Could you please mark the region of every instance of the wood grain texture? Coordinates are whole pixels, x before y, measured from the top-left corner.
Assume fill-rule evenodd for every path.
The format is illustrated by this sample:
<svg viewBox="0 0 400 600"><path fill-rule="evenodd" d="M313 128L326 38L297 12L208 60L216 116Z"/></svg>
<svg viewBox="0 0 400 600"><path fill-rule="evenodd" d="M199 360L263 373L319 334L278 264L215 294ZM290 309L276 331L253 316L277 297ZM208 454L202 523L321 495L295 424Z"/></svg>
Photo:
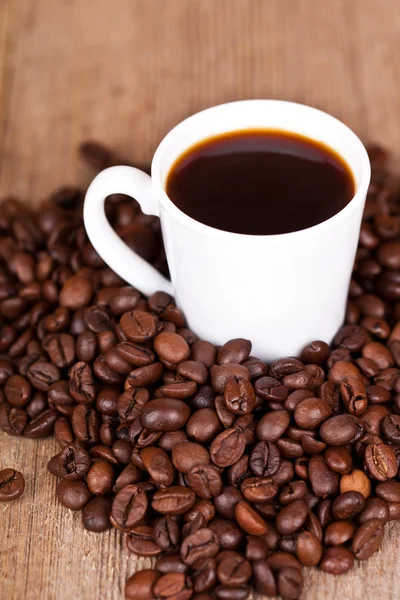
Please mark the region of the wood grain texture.
<svg viewBox="0 0 400 600"><path fill-rule="evenodd" d="M365 140L379 140L397 154L400 131L400 14L398 0L336 0L327 3L320 0L118 0L0 0L0 195L14 194L34 204L61 183L87 183L89 175L76 159L76 145L84 138L92 137L110 144L132 160L148 161L162 136L183 117L212 104L240 98L269 97L301 101L324 109L344 120ZM121 600L126 577L149 561L128 556L121 534L114 530L101 535L90 534L81 527L81 516L65 509L55 501L55 481L46 471L47 460L57 449L53 440L37 442L9 437L0 433L0 468L11 466L26 474L26 493L17 503L0 505L0 598L6 600ZM400 525L390 523L382 550L367 562L358 564L352 573L335 578L314 570L307 570L304 600L374 600L378 598L397 599L400 595Z"/></svg>

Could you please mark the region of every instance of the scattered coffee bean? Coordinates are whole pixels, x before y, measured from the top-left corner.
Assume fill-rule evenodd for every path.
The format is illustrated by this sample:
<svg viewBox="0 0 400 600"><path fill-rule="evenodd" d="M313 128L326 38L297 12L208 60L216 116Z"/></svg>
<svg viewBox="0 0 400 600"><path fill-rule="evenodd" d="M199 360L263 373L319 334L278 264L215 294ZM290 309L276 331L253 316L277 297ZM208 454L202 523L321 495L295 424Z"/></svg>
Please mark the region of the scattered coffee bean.
<svg viewBox="0 0 400 600"><path fill-rule="evenodd" d="M7 468L0 471L0 502L7 502L15 500L20 497L23 493L25 488L25 481L23 475L19 472L11 468Z"/></svg>

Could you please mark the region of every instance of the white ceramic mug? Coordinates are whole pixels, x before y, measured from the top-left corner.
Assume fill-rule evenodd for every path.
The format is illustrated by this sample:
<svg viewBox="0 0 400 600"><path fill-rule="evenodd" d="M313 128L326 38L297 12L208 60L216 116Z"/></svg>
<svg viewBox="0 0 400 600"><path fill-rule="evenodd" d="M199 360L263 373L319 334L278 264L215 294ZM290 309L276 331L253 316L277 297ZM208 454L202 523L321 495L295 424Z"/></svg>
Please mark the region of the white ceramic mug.
<svg viewBox="0 0 400 600"><path fill-rule="evenodd" d="M266 360L297 354L306 343L318 339L329 342L343 322L349 283L358 240L361 219L370 178L370 165L367 153L359 138L345 125L330 115L310 107L294 103L271 100L246 100L209 108L186 119L170 131L157 148L152 162L151 177L136 168L121 166L107 168L95 178L87 191L84 208L84 221L90 241L108 265L126 281L147 295L161 289L173 295L186 316L189 327L201 338L220 344L232 338L245 337L253 342L252 354ZM348 205L328 220L301 231L276 235L248 235L222 231L200 223L183 213L167 196L165 186L170 167L183 152L201 140L226 132L253 128L275 129L297 133L328 145L347 162L355 178L356 194ZM105 197L114 193L128 194L138 201L144 213L159 216L171 278L170 282L130 249L116 234L107 221L104 210Z"/></svg>

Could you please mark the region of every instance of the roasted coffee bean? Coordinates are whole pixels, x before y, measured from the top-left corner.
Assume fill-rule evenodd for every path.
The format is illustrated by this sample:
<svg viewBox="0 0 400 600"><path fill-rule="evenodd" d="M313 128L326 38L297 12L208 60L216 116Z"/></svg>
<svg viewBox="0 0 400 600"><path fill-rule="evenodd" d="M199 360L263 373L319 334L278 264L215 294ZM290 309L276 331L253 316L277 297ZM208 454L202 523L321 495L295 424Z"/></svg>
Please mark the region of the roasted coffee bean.
<svg viewBox="0 0 400 600"><path fill-rule="evenodd" d="M357 528L356 524L350 521L336 521L327 525L324 534L324 543L328 546L339 546L345 544L351 540Z"/></svg>
<svg viewBox="0 0 400 600"><path fill-rule="evenodd" d="M371 484L369 479L367 475L362 471L357 468L350 473L342 476L340 483L340 492L344 493L348 491L355 491L359 492L366 498L370 497L371 491Z"/></svg>
<svg viewBox="0 0 400 600"><path fill-rule="evenodd" d="M56 410L49 409L45 410L33 418L26 426L24 430L24 436L26 437L35 439L47 437L53 433L55 424L57 420L58 415Z"/></svg>
<svg viewBox="0 0 400 600"><path fill-rule="evenodd" d="M198 444L191 442L184 442L174 446L172 453L172 462L176 469L177 469L182 473L188 473L193 467L201 465L207 465L210 461L210 456L206 448Z"/></svg>
<svg viewBox="0 0 400 600"><path fill-rule="evenodd" d="M218 586L215 591L216 597L219 600L246 600L248 597L251 589L247 586L242 586L234 588L226 586Z"/></svg>
<svg viewBox="0 0 400 600"><path fill-rule="evenodd" d="M236 418L235 414L228 410L224 401L223 396L217 396L215 399L215 409L218 417L220 421L225 428L231 428L234 424Z"/></svg>
<svg viewBox="0 0 400 600"><path fill-rule="evenodd" d="M319 455L311 456L308 466L308 474L313 492L317 497L324 498L336 494L339 488L339 478L338 474L331 470L323 457Z"/></svg>
<svg viewBox="0 0 400 600"><path fill-rule="evenodd" d="M91 500L92 496L88 488L84 482L80 481L69 481L64 479L59 482L57 486L57 496L60 503L67 508L74 510L82 510L87 503Z"/></svg>
<svg viewBox="0 0 400 600"><path fill-rule="evenodd" d="M344 404L348 412L353 415L360 416L365 412L368 406L368 403L366 391L364 384L358 379L354 378L349 378L340 384L340 393Z"/></svg>
<svg viewBox="0 0 400 600"><path fill-rule="evenodd" d="M161 554L162 550L158 545L155 536L154 528L146 525L137 525L131 529L127 536L126 541L128 550L138 556L152 557Z"/></svg>
<svg viewBox="0 0 400 600"><path fill-rule="evenodd" d="M120 321L121 328L128 340L138 343L142 343L152 338L156 331L156 319L149 313L138 310L133 310L123 314Z"/></svg>
<svg viewBox="0 0 400 600"><path fill-rule="evenodd" d="M177 373L183 377L195 382L196 384L201 385L206 384L208 377L208 372L206 368L202 363L191 360L180 362L177 366Z"/></svg>
<svg viewBox="0 0 400 600"><path fill-rule="evenodd" d="M192 507L185 513L184 518L185 522L193 522L201 520L202 522L207 523L215 517L215 508L212 501L201 499L196 499L196 500Z"/></svg>
<svg viewBox="0 0 400 600"><path fill-rule="evenodd" d="M166 452L160 448L151 446L143 448L140 452L140 457L145 468L156 485L164 487L171 485L174 479L175 472L171 461Z"/></svg>
<svg viewBox="0 0 400 600"><path fill-rule="evenodd" d="M98 459L93 463L86 476L87 485L91 493L95 496L102 496L111 492L114 480L114 471L110 463L104 460Z"/></svg>
<svg viewBox="0 0 400 600"><path fill-rule="evenodd" d="M99 533L105 531L111 527L110 519L111 499L104 497L101 497L92 499L84 508L82 514L83 527L89 531Z"/></svg>
<svg viewBox="0 0 400 600"><path fill-rule="evenodd" d="M207 526L215 533L222 549L228 551L236 550L243 544L243 533L239 527L235 522L228 520L217 518L209 522Z"/></svg>
<svg viewBox="0 0 400 600"><path fill-rule="evenodd" d="M156 523L154 529L155 540L160 548L165 551L169 551L178 545L180 538L180 529L178 524L173 518L169 517L161 517Z"/></svg>
<svg viewBox="0 0 400 600"><path fill-rule="evenodd" d="M229 587L238 587L247 584L252 574L252 569L249 561L244 558L239 554L233 554L235 555L228 556L220 560L217 567L217 576L220 583Z"/></svg>
<svg viewBox="0 0 400 600"><path fill-rule="evenodd" d="M378 497L388 502L396 503L400 503L400 482L391 480L386 482L380 483L376 486L375 492Z"/></svg>
<svg viewBox="0 0 400 600"><path fill-rule="evenodd" d="M211 464L200 464L192 467L186 476L186 480L191 489L201 498L208 499L220 495L222 488L222 479L219 470Z"/></svg>
<svg viewBox="0 0 400 600"><path fill-rule="evenodd" d="M296 422L300 427L313 429L319 426L331 416L332 412L331 406L324 400L317 398L307 398L300 402L296 407L294 414L294 418Z"/></svg>
<svg viewBox="0 0 400 600"><path fill-rule="evenodd" d="M230 428L217 435L217 436L212 442L210 446L210 452L211 460L219 467L226 467L234 464L243 455L245 448L245 441L242 435L234 428Z"/></svg>
<svg viewBox="0 0 400 600"><path fill-rule="evenodd" d="M256 401L256 396L252 385L248 380L244 379L237 381L235 379L231 379L226 382L224 393L224 401L228 410L236 414L242 415L250 413L254 408Z"/></svg>
<svg viewBox="0 0 400 600"><path fill-rule="evenodd" d="M100 421L99 416L95 409L85 405L76 405L72 413L71 422L73 430L78 440L82 442L86 442L90 444L97 444L100 440L99 434L100 426Z"/></svg>
<svg viewBox="0 0 400 600"><path fill-rule="evenodd" d="M23 476L20 472L10 468L7 468L0 471L0 502L7 502L15 500L20 497L23 493L25 488L25 481Z"/></svg>
<svg viewBox="0 0 400 600"><path fill-rule="evenodd" d="M153 585L153 592L156 598L165 599L189 600L191 598L193 593L191 580L182 573L169 573L161 576Z"/></svg>
<svg viewBox="0 0 400 600"><path fill-rule="evenodd" d="M29 401L31 397L32 391L31 385L27 379L19 375L13 375L11 374L8 379L4 387L4 393L6 398L8 402L14 406L19 407L25 406Z"/></svg>
<svg viewBox="0 0 400 600"><path fill-rule="evenodd" d="M240 527L247 533L251 535L262 535L268 532L268 525L260 515L246 502L240 500L235 507L235 518Z"/></svg>
<svg viewBox="0 0 400 600"><path fill-rule="evenodd" d="M291 600L295 600L300 598L302 591L304 582L302 574L299 570L295 568L288 567L282 569L278 572L277 579L277 583L278 593L284 598Z"/></svg>
<svg viewBox="0 0 400 600"><path fill-rule="evenodd" d="M185 564L192 566L200 559L214 558L218 553L220 546L217 536L214 532L207 528L203 528L192 534L186 537L182 543L180 553L181 553L181 557Z"/></svg>
<svg viewBox="0 0 400 600"><path fill-rule="evenodd" d="M335 546L324 549L322 558L318 567L324 572L336 575L345 573L353 567L354 561L354 555L349 549L342 546Z"/></svg>
<svg viewBox="0 0 400 600"><path fill-rule="evenodd" d="M213 440L222 428L221 423L215 411L210 408L203 408L196 411L189 419L186 425L187 434L191 437L198 443L205 444Z"/></svg>
<svg viewBox="0 0 400 600"><path fill-rule="evenodd" d="M297 556L302 565L307 566L316 566L319 562L321 558L322 554L322 547L321 542L313 533L306 531L301 532L297 538L296 551Z"/></svg>
<svg viewBox="0 0 400 600"><path fill-rule="evenodd" d="M175 365L187 360L190 355L190 349L185 339L176 333L168 332L163 332L156 336L154 343L154 347L160 359L167 362Z"/></svg>
<svg viewBox="0 0 400 600"><path fill-rule="evenodd" d="M294 473L294 469L292 463L286 459L282 459L278 471L272 476L273 480L279 485L277 486L282 486L289 482L293 479ZM308 476L306 475L305 479Z"/></svg>
<svg viewBox="0 0 400 600"><path fill-rule="evenodd" d="M363 511L358 515L357 520L360 524L362 524L369 520L374 519L378 519L384 522L388 521L390 518L390 513L388 504L384 499L378 498L372 497L374 498L368 498L365 504Z"/></svg>
<svg viewBox="0 0 400 600"><path fill-rule="evenodd" d="M295 500L303 500L306 496L308 492L307 486L304 481L300 480L296 480L291 482L283 488L280 494L279 499L280 503L284 506Z"/></svg>
<svg viewBox="0 0 400 600"><path fill-rule="evenodd" d="M143 519L147 511L148 505L148 500L145 492L137 485L128 485L120 490L113 500L111 511L111 522L114 526L123 531L129 531Z"/></svg>
<svg viewBox="0 0 400 600"><path fill-rule="evenodd" d="M35 388L41 391L48 392L50 385L60 379L60 374L59 370L56 366L51 363L39 360L30 365L27 372L28 379Z"/></svg>
<svg viewBox="0 0 400 600"><path fill-rule="evenodd" d="M148 401L150 397L148 390L144 388L128 388L118 399L116 405L116 409L122 421L131 422L142 413L143 408ZM98 405L99 400L97 400Z"/></svg>
<svg viewBox="0 0 400 600"><path fill-rule="evenodd" d="M367 560L372 554L378 550L382 542L384 533L384 521L377 519L372 519L361 525L354 535L351 548L355 556L359 560Z"/></svg>
<svg viewBox="0 0 400 600"><path fill-rule="evenodd" d="M381 430L384 436L388 441L396 444L400 444L400 415L389 415L384 417L381 423Z"/></svg>
<svg viewBox="0 0 400 600"><path fill-rule="evenodd" d="M220 515L225 518L233 520L235 517L235 508L236 504L244 499L242 493L236 488L232 486L225 486L220 494L214 498L215 507Z"/></svg>
<svg viewBox="0 0 400 600"><path fill-rule="evenodd" d="M157 362L149 365L142 366L135 369L130 373L127 379L127 385L134 387L142 387L149 386L155 383L161 377L162 373L162 367L161 363Z"/></svg>
<svg viewBox="0 0 400 600"><path fill-rule="evenodd" d="M173 516L186 513L193 505L196 498L195 494L191 489L181 486L172 486L165 489L161 489L156 492L153 497L152 504L152 508L163 515L169 515Z"/></svg>
<svg viewBox="0 0 400 600"><path fill-rule="evenodd" d="M32 399L27 406L26 410L29 416L33 419L38 416L44 411L48 408L48 403L47 398L45 393L37 391L34 394Z"/></svg>
<svg viewBox="0 0 400 600"><path fill-rule="evenodd" d="M277 589L274 575L267 561L262 559L258 559L260 560L255 560L252 564L254 582L254 586L256 591L267 596L275 596L277 593Z"/></svg>
<svg viewBox="0 0 400 600"><path fill-rule="evenodd" d="M211 558L200 558L194 565L194 573L192 578L193 588L196 593L201 594L208 590L212 590L215 586L217 581L217 577L216 573L217 563L215 559Z"/></svg>
<svg viewBox="0 0 400 600"><path fill-rule="evenodd" d="M346 447L336 446L327 448L324 455L326 463L331 470L335 472L339 473L343 475L350 473L352 468L352 457L350 453Z"/></svg>
<svg viewBox="0 0 400 600"><path fill-rule="evenodd" d="M378 442L369 444L368 445L365 450L364 461L365 466L372 478L382 482L394 477L397 474L398 468L396 457L392 449L388 445Z"/></svg>
<svg viewBox="0 0 400 600"><path fill-rule="evenodd" d="M304 364L311 363L321 365L325 362L329 355L329 346L325 342L321 341L315 341L304 347L301 353L300 357Z"/></svg>
<svg viewBox="0 0 400 600"><path fill-rule="evenodd" d="M256 432L257 440L264 441L274 442L283 436L290 423L290 413L286 410L275 410L264 415L260 420L257 426Z"/></svg>
<svg viewBox="0 0 400 600"><path fill-rule="evenodd" d="M72 397L78 402L82 404L92 404L95 398L95 391L92 373L89 365L83 362L78 362L72 367L70 374L69 390Z"/></svg>
<svg viewBox="0 0 400 600"><path fill-rule="evenodd" d="M154 600L153 586L162 574L157 570L145 569L135 572L127 581L125 587L125 596L126 600L136 600L140 598L142 600Z"/></svg>
<svg viewBox="0 0 400 600"><path fill-rule="evenodd" d="M250 455L249 465L254 474L260 477L273 475L278 471L280 464L280 453L275 443L263 441L256 444Z"/></svg>
<svg viewBox="0 0 400 600"><path fill-rule="evenodd" d="M54 431L55 437L59 445L63 448L72 444L74 440L74 435L69 421L66 417L60 416L56 421L54 425Z"/></svg>
<svg viewBox="0 0 400 600"><path fill-rule="evenodd" d="M346 414L341 415L337 415L330 418L322 424L319 432L322 440L331 446L345 446L346 444L355 442L361 437L363 430L362 422L356 417Z"/></svg>
<svg viewBox="0 0 400 600"><path fill-rule="evenodd" d="M214 345L207 341L197 340L192 344L191 349L191 355L192 359L202 363L205 367L209 368L215 364L216 362L217 351Z"/></svg>
<svg viewBox="0 0 400 600"><path fill-rule="evenodd" d="M228 363L242 363L247 360L251 352L252 343L248 340L244 339L237 338L239 339L233 339L227 342L222 346L218 352L217 362L220 365Z"/></svg>
<svg viewBox="0 0 400 600"><path fill-rule="evenodd" d="M233 363L226 363L220 366L214 364L210 370L211 381L213 389L220 394L224 392L225 386L228 380L233 379L238 381L243 379L250 380L250 371L245 367L241 365Z"/></svg>
<svg viewBox="0 0 400 600"><path fill-rule="evenodd" d="M69 278L60 290L59 301L61 306L69 309L74 310L88 306L93 294L93 284L89 279L75 275Z"/></svg>
<svg viewBox="0 0 400 600"><path fill-rule="evenodd" d="M180 553L176 552L177 553L172 553L166 554L159 558L156 562L155 566L157 570L162 573L176 572L179 573L186 573L188 570L188 566L181 560Z"/></svg>
<svg viewBox="0 0 400 600"><path fill-rule="evenodd" d="M128 464L123 470L117 478L113 487L113 491L116 495L122 488L128 485L137 483L141 481L144 477L144 473L140 468L133 464Z"/></svg>
<svg viewBox="0 0 400 600"><path fill-rule="evenodd" d="M119 462L126 465L128 464L132 458L132 446L128 440L118 439L112 445L112 450L113 454L118 461ZM140 468L144 468L142 461Z"/></svg>
<svg viewBox="0 0 400 600"><path fill-rule="evenodd" d="M353 517L364 510L365 502L365 498L360 492L352 491L348 491L339 495L334 501L332 505L332 513L334 518L338 520L345 520Z"/></svg>
<svg viewBox="0 0 400 600"><path fill-rule="evenodd" d="M181 382L174 382L161 386L158 390L161 396L172 397L179 399L185 399L191 397L195 393L197 388L197 384L193 381L183 381Z"/></svg>
<svg viewBox="0 0 400 600"><path fill-rule="evenodd" d="M293 500L278 513L276 520L276 525L278 532L282 535L290 535L299 529L304 523L308 515L308 511L309 511L307 503L303 500Z"/></svg>
<svg viewBox="0 0 400 600"><path fill-rule="evenodd" d="M262 377L255 382L255 391L257 395L266 400L274 401L279 402L283 402L287 399L289 392L288 388L282 384L277 378L266 376Z"/></svg>
<svg viewBox="0 0 400 600"><path fill-rule="evenodd" d="M48 470L54 475L63 479L74 480L80 479L84 477L88 471L91 465L91 460L89 455L84 449L79 447L76 445L68 445L61 452L50 460L48 464Z"/></svg>
<svg viewBox="0 0 400 600"><path fill-rule="evenodd" d="M245 498L249 501L257 503L261 503L268 502L276 496L278 492L278 485L273 479L266 477L251 477L243 480L241 484L240 488Z"/></svg>
<svg viewBox="0 0 400 600"><path fill-rule="evenodd" d="M143 426L151 431L174 431L184 426L188 420L190 415L190 409L186 403L180 400L169 398L159 398L145 403L142 409L140 419Z"/></svg>
<svg viewBox="0 0 400 600"><path fill-rule="evenodd" d="M123 358L120 354L115 347L110 347L106 352L104 357L106 363L108 367L117 373L121 375L128 375L132 369L132 365Z"/></svg>

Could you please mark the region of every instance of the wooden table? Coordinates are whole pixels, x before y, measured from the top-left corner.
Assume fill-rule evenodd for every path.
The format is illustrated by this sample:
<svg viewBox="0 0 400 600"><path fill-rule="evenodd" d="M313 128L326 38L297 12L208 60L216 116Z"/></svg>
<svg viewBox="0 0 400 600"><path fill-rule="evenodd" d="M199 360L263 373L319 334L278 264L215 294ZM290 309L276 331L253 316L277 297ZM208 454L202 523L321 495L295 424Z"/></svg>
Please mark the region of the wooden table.
<svg viewBox="0 0 400 600"><path fill-rule="evenodd" d="M302 101L324 109L344 120L365 140L377 140L398 154L400 131L400 13L398 0L138 0L0 0L0 195L13 194L33 204L62 183L85 183L89 177L76 158L76 145L88 136L106 142L134 160L149 160L162 135L183 117L210 105L239 98L270 97ZM24 473L28 482L22 500L0 506L0 598L4 600L121 600L125 579L137 568L149 565L149 561L128 556L121 536L115 529L99 536L83 531L80 514L70 512L55 501L55 480L45 471L48 458L56 452L55 442L10 438L0 432L0 467L13 466ZM312 569L307 571L304 600L356 600L394 599L400 597L400 526L391 523L381 551L347 575L335 578Z"/></svg>

